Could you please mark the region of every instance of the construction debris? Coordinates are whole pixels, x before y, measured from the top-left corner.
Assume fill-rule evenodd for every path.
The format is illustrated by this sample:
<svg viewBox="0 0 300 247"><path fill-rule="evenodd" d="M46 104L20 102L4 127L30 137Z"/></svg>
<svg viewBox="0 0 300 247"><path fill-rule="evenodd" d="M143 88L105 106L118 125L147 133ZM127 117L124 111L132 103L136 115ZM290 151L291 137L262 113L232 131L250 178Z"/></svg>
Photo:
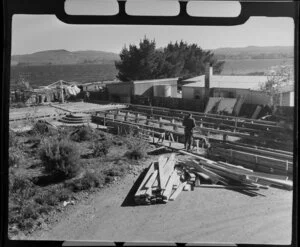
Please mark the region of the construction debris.
<svg viewBox="0 0 300 247"><path fill-rule="evenodd" d="M176 162L176 154L172 153L168 158L162 154L156 162L151 163L145 176L134 197L136 204L145 205L161 203L165 203L169 201L174 201L181 192L182 191L193 191L195 187L198 188L207 188L228 189L250 193L252 196L257 191L261 189L267 189L271 186L287 190L293 190L293 182L285 179L277 179L262 175L262 173L257 173L252 170L239 166L218 161L219 162L214 161L182 151L182 153L194 156L195 159L182 163Z"/></svg>

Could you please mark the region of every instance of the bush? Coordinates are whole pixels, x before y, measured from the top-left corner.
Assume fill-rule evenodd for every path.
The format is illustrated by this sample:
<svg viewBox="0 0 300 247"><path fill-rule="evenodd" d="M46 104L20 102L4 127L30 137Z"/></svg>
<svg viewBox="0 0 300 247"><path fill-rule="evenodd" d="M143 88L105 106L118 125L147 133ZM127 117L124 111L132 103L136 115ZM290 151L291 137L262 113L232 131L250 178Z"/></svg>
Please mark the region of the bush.
<svg viewBox="0 0 300 247"><path fill-rule="evenodd" d="M106 156L108 153L110 145L107 141L96 141L92 143L91 147L93 150L92 156L95 157L99 157Z"/></svg>
<svg viewBox="0 0 300 247"><path fill-rule="evenodd" d="M9 131L9 147L13 147L17 146L17 142L18 144L16 133L12 131Z"/></svg>
<svg viewBox="0 0 300 247"><path fill-rule="evenodd" d="M129 150L126 154L130 159L140 159L146 156L147 154L147 150L149 145L147 141L138 136L132 135L128 135L126 138L126 143Z"/></svg>
<svg viewBox="0 0 300 247"><path fill-rule="evenodd" d="M70 137L72 141L80 142L90 140L93 136L93 132L92 128L88 126L83 126L85 127L82 127L76 131L72 133Z"/></svg>
<svg viewBox="0 0 300 247"><path fill-rule="evenodd" d="M23 102L18 102L12 105L12 106L16 108L23 108L28 106Z"/></svg>
<svg viewBox="0 0 300 247"><path fill-rule="evenodd" d="M9 191L12 197L16 197L19 199L18 200L31 198L33 196L36 194L37 190L36 188L30 180L26 177L22 175L9 174Z"/></svg>
<svg viewBox="0 0 300 247"><path fill-rule="evenodd" d="M99 176L101 177L98 176L94 173L87 171L82 178L75 179L72 181L65 184L66 187L70 189L74 192L76 192L84 190L88 190L95 187L99 187L103 182L103 177Z"/></svg>
<svg viewBox="0 0 300 247"><path fill-rule="evenodd" d="M24 219L33 218L31 219L36 219L38 218L38 214L37 214L35 206L32 204L28 204L30 205L25 205L27 206L23 207L22 211L22 215Z"/></svg>
<svg viewBox="0 0 300 247"><path fill-rule="evenodd" d="M61 194L62 191L58 189L52 188L53 189L46 190L37 195L34 199L35 202L41 205L45 206L53 206L57 205L60 201L63 201L62 197L63 199L67 198L65 193Z"/></svg>
<svg viewBox="0 0 300 247"><path fill-rule="evenodd" d="M57 132L54 128L55 127L52 127L46 123L40 120L34 124L32 129L30 131L31 134L36 135L41 135L43 136L52 135Z"/></svg>
<svg viewBox="0 0 300 247"><path fill-rule="evenodd" d="M69 177L67 178L73 177L77 174L80 168L79 160L80 158L78 147L77 148L76 144L68 140L61 140L49 139L49 141L43 144L40 154L40 158L42 161L46 172L51 174L55 174L59 176Z"/></svg>
<svg viewBox="0 0 300 247"><path fill-rule="evenodd" d="M24 154L19 148L15 147L10 147L9 150L9 158L8 163L10 167L17 167L21 165L21 164L26 162L25 156Z"/></svg>
<svg viewBox="0 0 300 247"><path fill-rule="evenodd" d="M118 176L122 176L125 172L125 168L123 167L113 167L115 168L111 168L105 171L104 170L104 174L111 177Z"/></svg>
<svg viewBox="0 0 300 247"><path fill-rule="evenodd" d="M72 192L68 189L67 188L63 188L60 192L58 196L58 199L61 203L63 201L67 201L69 200L71 196L70 196Z"/></svg>

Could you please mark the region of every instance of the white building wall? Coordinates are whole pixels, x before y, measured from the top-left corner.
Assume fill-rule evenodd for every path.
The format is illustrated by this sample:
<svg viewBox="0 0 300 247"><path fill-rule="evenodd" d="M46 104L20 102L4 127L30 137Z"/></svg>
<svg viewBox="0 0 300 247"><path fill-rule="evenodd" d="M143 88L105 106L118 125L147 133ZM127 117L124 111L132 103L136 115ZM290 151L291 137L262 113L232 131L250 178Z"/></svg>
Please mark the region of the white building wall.
<svg viewBox="0 0 300 247"><path fill-rule="evenodd" d="M294 92L290 92L290 102L289 106L294 106Z"/></svg>

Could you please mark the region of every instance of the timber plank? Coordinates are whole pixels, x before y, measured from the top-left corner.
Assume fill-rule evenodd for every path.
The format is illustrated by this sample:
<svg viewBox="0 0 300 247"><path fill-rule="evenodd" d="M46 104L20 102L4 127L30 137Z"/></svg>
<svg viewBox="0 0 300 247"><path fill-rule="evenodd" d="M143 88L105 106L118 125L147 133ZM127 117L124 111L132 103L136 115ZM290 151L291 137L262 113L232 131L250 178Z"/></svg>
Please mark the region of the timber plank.
<svg viewBox="0 0 300 247"><path fill-rule="evenodd" d="M179 178L179 177L176 170L174 170L171 175L168 181L165 189L162 194L165 199L168 200L172 191L173 187L174 184L177 178Z"/></svg>
<svg viewBox="0 0 300 247"><path fill-rule="evenodd" d="M183 182L180 182L180 183L177 188L171 196L170 195L169 201L174 201L178 196L180 194L184 187L187 183L187 181Z"/></svg>
<svg viewBox="0 0 300 247"><path fill-rule="evenodd" d="M158 172L158 170L155 170L151 175L147 182L146 183L144 187L147 189L151 188L153 186L154 182L157 178Z"/></svg>
<svg viewBox="0 0 300 247"><path fill-rule="evenodd" d="M144 178L137 191L135 195L135 197L140 196L140 195L145 193L145 190L142 189L144 185L154 171L154 162L152 162L149 167L147 172Z"/></svg>
<svg viewBox="0 0 300 247"><path fill-rule="evenodd" d="M158 176L159 174L158 179L160 188L162 189L163 185L166 183L165 178L163 174L164 174L164 167L167 160L165 156L160 156L158 160Z"/></svg>

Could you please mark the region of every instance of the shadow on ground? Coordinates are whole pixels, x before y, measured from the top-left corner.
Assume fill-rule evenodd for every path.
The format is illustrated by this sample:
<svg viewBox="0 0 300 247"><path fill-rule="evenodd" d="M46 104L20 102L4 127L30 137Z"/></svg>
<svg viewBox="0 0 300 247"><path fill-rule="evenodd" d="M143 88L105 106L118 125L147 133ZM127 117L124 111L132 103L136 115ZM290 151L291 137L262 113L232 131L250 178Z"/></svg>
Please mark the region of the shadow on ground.
<svg viewBox="0 0 300 247"><path fill-rule="evenodd" d="M53 174L55 175L43 175L36 177L33 179L33 183L36 185L44 187L45 186L51 185L52 184L56 184L65 181L65 176L61 175Z"/></svg>
<svg viewBox="0 0 300 247"><path fill-rule="evenodd" d="M134 196L143 180L147 172L147 168L145 168L141 174L139 176L130 190L127 195L123 202L122 201L121 207L135 206L139 206L135 203L134 198Z"/></svg>

